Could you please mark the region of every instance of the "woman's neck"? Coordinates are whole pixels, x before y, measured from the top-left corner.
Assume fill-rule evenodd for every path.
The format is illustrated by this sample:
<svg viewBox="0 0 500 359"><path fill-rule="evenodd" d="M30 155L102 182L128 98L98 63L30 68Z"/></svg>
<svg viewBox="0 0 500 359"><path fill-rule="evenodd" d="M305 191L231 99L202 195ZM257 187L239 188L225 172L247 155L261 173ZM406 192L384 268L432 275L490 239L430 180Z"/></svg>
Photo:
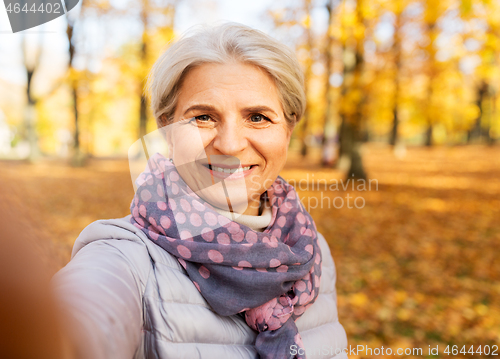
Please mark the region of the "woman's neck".
<svg viewBox="0 0 500 359"><path fill-rule="evenodd" d="M243 212L237 212L233 210L232 209L230 205L229 207L229 211L226 210L228 209L224 209L217 207L217 211L220 210L225 212L234 214L235 217L242 215L255 216L259 216L263 213L264 206L269 205L267 200L261 200L261 197L257 200L253 201L249 201L249 202L246 208Z"/></svg>
<svg viewBox="0 0 500 359"><path fill-rule="evenodd" d="M240 213L244 215L255 216L259 216L262 212L263 204L261 200L259 199L251 201L249 201L249 203L247 207L243 213Z"/></svg>
<svg viewBox="0 0 500 359"><path fill-rule="evenodd" d="M272 214L271 207L268 201L262 201L262 205L257 210L257 215L239 214L219 209L214 207L214 208L218 213L235 222L245 225L250 228L256 231L262 232L270 223L272 218Z"/></svg>

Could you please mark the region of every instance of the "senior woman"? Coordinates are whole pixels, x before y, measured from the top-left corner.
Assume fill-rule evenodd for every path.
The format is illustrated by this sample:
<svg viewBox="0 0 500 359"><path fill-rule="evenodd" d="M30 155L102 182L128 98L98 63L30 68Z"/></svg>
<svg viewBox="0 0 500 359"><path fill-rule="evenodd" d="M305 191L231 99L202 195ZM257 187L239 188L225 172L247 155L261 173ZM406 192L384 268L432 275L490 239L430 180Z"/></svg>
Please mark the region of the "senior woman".
<svg viewBox="0 0 500 359"><path fill-rule="evenodd" d="M136 180L137 189L131 204L131 214L123 218L96 221L85 228L75 243L70 263L53 278L54 287L71 320L67 327L80 357L103 358L277 358L346 358L346 335L337 318L334 264L327 245L292 187L279 174L285 164L291 133L304 112L303 76L294 53L285 46L261 32L239 24L227 23L189 33L168 48L155 64L149 80L152 109L169 149L168 158L157 153L148 158L146 169Z"/></svg>

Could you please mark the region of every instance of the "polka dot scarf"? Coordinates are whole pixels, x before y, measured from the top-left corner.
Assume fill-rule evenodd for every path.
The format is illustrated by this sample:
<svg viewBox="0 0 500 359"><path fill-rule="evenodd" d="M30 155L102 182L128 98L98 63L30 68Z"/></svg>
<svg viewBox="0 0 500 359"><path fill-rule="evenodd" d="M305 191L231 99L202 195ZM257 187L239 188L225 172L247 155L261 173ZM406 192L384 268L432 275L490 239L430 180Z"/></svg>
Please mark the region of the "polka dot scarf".
<svg viewBox="0 0 500 359"><path fill-rule="evenodd" d="M157 153L150 158L146 170L136 179L137 190L131 205L131 222L140 229L156 244L177 258L191 280L215 312L223 316L244 313L246 323L258 333L255 346L262 359L306 358L292 353L302 352L303 344L295 322L315 300L319 291L321 271L321 254L317 239L317 233L314 222L302 205L293 187L279 176L263 196L270 201L272 209L272 221L263 232L255 231L246 226L232 221L216 212L211 205L203 200L186 185L173 165L164 157Z"/></svg>

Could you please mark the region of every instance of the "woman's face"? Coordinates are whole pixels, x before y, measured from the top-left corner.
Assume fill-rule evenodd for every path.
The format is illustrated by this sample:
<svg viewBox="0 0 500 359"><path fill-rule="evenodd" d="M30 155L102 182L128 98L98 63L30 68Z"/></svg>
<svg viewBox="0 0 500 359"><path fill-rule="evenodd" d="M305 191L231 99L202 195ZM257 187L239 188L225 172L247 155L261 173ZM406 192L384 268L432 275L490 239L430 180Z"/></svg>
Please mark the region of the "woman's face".
<svg viewBox="0 0 500 359"><path fill-rule="evenodd" d="M170 155L182 178L194 192L211 204L219 208L239 213L254 215L258 214L261 194L265 192L275 180L285 164L292 129L286 121L278 95L278 91L272 79L264 70L252 65L235 62L227 64L203 64L189 71L185 77L180 91L173 123L167 126L167 140L170 146Z"/></svg>

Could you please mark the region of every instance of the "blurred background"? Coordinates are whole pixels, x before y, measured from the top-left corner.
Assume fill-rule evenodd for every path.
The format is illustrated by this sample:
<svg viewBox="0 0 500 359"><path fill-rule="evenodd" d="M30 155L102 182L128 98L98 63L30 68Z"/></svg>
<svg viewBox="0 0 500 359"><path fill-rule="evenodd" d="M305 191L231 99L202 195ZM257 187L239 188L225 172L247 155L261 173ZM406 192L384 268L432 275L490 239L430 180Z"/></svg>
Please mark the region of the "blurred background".
<svg viewBox="0 0 500 359"><path fill-rule="evenodd" d="M283 178L308 184L298 192L329 243L336 263L339 317L346 330L350 345L399 348L423 348L424 357L430 347L439 345L440 357L454 357L443 353L447 345L474 346L475 355L458 353L458 357L488 357L483 347L500 344L500 222L500 3L496 0L254 0L250 2L225 0L85 0L69 13L43 25L13 34L3 2L0 8L0 199L22 204L16 214L36 227L40 238L34 238L35 249L52 274L68 262L74 240L85 226L97 219L127 216L133 192L126 151L139 137L157 128L143 91L148 70L171 41L195 24L236 21L258 28L293 48L303 66L308 103L305 116L294 132ZM329 186L349 179L371 180L372 187ZM359 198L358 207L348 206L347 197ZM356 357L384 357L364 354Z"/></svg>

